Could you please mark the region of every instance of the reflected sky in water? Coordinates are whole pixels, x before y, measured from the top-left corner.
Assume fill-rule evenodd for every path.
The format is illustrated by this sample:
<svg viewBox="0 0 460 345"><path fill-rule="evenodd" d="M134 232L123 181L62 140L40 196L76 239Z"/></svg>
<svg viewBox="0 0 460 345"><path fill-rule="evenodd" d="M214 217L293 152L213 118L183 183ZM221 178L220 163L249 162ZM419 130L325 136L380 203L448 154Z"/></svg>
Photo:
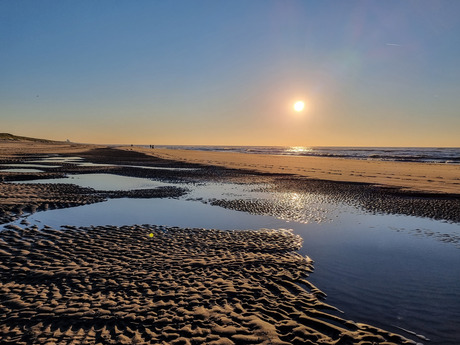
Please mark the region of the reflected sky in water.
<svg viewBox="0 0 460 345"><path fill-rule="evenodd" d="M38 160L34 160L28 161L34 163L50 162L63 163L74 162L78 162L84 160L82 157L73 156L73 157L53 156L49 156L51 157L45 157Z"/></svg>
<svg viewBox="0 0 460 345"><path fill-rule="evenodd" d="M58 168L59 166L46 165L42 164L1 164L0 167L5 167L24 168Z"/></svg>
<svg viewBox="0 0 460 345"><path fill-rule="evenodd" d="M99 174L88 174L70 175L64 178L50 179L42 179L27 181L21 181L21 183L57 183L74 184L83 187L92 188L96 190L109 191L113 191L120 190L124 191L138 189L147 189L156 188L162 186L171 186L171 184L152 180L144 178L127 177L118 175L101 173Z"/></svg>
<svg viewBox="0 0 460 345"><path fill-rule="evenodd" d="M36 173L43 172L43 170L28 168L14 168L10 169L1 169L0 171L3 172L9 172L26 173Z"/></svg>

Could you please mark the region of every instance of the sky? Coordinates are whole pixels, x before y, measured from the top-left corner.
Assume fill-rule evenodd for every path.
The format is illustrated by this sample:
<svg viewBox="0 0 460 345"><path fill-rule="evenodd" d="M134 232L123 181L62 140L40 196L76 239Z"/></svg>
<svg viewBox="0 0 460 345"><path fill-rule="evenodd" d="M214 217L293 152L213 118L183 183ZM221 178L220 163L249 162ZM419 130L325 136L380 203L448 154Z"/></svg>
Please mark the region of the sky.
<svg viewBox="0 0 460 345"><path fill-rule="evenodd" d="M401 146L460 147L460 0L319 1L221 0L122 1L118 0L0 0L0 132L49 139L108 144L339 146ZM295 112L292 104L299 100L306 102L303 112Z"/></svg>

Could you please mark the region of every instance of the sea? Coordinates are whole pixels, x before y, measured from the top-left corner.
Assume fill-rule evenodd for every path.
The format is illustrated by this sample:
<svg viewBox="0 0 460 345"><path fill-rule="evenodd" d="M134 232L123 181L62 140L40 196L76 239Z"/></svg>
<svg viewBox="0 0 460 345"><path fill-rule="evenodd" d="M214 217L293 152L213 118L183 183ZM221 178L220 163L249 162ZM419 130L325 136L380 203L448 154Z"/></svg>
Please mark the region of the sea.
<svg viewBox="0 0 460 345"><path fill-rule="evenodd" d="M283 155L294 156L323 157L331 157L349 159L374 160L390 161L409 162L444 163L445 164L460 164L460 147L455 148L401 147L318 147L292 146L192 146L170 145L155 145L156 148L179 149L224 152L232 152L254 154Z"/></svg>

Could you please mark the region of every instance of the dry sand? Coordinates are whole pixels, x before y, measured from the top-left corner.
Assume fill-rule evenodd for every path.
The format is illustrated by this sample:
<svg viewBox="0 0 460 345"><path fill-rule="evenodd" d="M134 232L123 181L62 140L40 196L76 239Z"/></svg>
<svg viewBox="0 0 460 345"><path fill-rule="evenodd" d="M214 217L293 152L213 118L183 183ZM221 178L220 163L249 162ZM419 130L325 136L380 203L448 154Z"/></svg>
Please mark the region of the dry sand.
<svg viewBox="0 0 460 345"><path fill-rule="evenodd" d="M0 343L5 344L272 344L415 344L405 338L368 325L356 323L336 316L333 308L319 300L323 294L306 279L312 268L312 261L296 253L301 244L300 238L290 232L277 230L237 231L167 228L144 225L140 226L79 228L68 227L62 230L27 228L18 228L0 232Z"/></svg>
<svg viewBox="0 0 460 345"><path fill-rule="evenodd" d="M48 142L26 141L22 141L0 140L0 158L4 159L7 158L11 158L17 156L21 157L21 156L33 154L67 154L83 152L93 148L100 147L100 145L82 144L62 142Z"/></svg>
<svg viewBox="0 0 460 345"><path fill-rule="evenodd" d="M344 159L324 157L304 157L250 154L223 152L195 151L191 150L148 149L125 147L124 150L134 150L165 159L209 165L222 166L235 169L245 169L268 173L292 174L313 179L347 182L358 182L384 186L397 187L407 190L422 192L460 194L460 165L402 162Z"/></svg>

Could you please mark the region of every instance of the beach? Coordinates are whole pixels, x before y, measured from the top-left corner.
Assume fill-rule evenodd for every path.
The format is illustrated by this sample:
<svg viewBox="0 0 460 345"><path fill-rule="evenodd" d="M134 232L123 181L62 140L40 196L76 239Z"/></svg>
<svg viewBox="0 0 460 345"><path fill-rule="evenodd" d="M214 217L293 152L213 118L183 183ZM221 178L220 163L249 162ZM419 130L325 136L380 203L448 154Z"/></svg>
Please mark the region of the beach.
<svg viewBox="0 0 460 345"><path fill-rule="evenodd" d="M460 1L290 1L268 0L238 1L36 1L0 1L1 24L0 239L0 345L129 344L156 345L460 345L460 158L459 73Z"/></svg>
<svg viewBox="0 0 460 345"><path fill-rule="evenodd" d="M459 222L460 218L459 198L460 194L460 165L366 160L313 157L268 155L186 150L151 149L135 147L122 147L119 149L143 153L157 158L192 164L198 164L242 171L259 173L259 175L271 176L279 189L295 191L311 191L318 192L349 203L358 204L365 209L375 212L412 215ZM244 202L239 203L223 201L218 205L246 211L253 211L254 207Z"/></svg>
<svg viewBox="0 0 460 345"><path fill-rule="evenodd" d="M277 229L227 230L197 228L190 226L173 227L150 224L80 226L63 222L59 228L29 223L24 215L62 209L77 209L114 200L174 200L187 194L187 185L229 182L254 188L261 185L266 193L282 192L297 195L315 193L336 201L359 205L368 211L402 215L413 215L453 222L459 222L458 167L427 164L425 168L411 164L406 167L394 163L349 161L327 158L280 157L237 154L148 149L125 147L121 150L99 146L52 144L33 145L29 143L0 146L1 163L28 162L42 156L58 154L57 158L77 156L86 162L49 160L42 163L43 172L10 172L0 169L2 197L0 208L2 224L13 222L0 231L0 341L6 344L69 344L73 342L96 344L414 344L424 341L425 336L404 331L396 332L347 318L336 306L329 304L321 287L312 283L310 277L316 265L308 255L298 253L304 244L301 237L291 231ZM101 190L69 184L40 184L33 181L83 174L110 174L140 179L146 178L182 183L185 187L161 187L132 190ZM228 197L204 200L211 207L258 215L285 217L292 221L298 217L289 204L273 203L269 200ZM440 243L458 245L459 237L439 236ZM399 184L377 174L377 166L384 167L383 174L400 180ZM175 217L181 219L183 210L177 208ZM361 172L361 176L351 175L352 171ZM412 180L407 174L419 177Z"/></svg>
<svg viewBox="0 0 460 345"><path fill-rule="evenodd" d="M161 158L194 163L221 166L233 169L244 169L273 174L290 174L311 179L318 179L331 181L363 183L381 186L400 188L404 190L433 193L460 194L460 166L456 165L368 160L346 159L322 157L287 156L255 154L246 154L226 152L196 151L192 150L144 149L135 147L136 151L141 152Z"/></svg>

